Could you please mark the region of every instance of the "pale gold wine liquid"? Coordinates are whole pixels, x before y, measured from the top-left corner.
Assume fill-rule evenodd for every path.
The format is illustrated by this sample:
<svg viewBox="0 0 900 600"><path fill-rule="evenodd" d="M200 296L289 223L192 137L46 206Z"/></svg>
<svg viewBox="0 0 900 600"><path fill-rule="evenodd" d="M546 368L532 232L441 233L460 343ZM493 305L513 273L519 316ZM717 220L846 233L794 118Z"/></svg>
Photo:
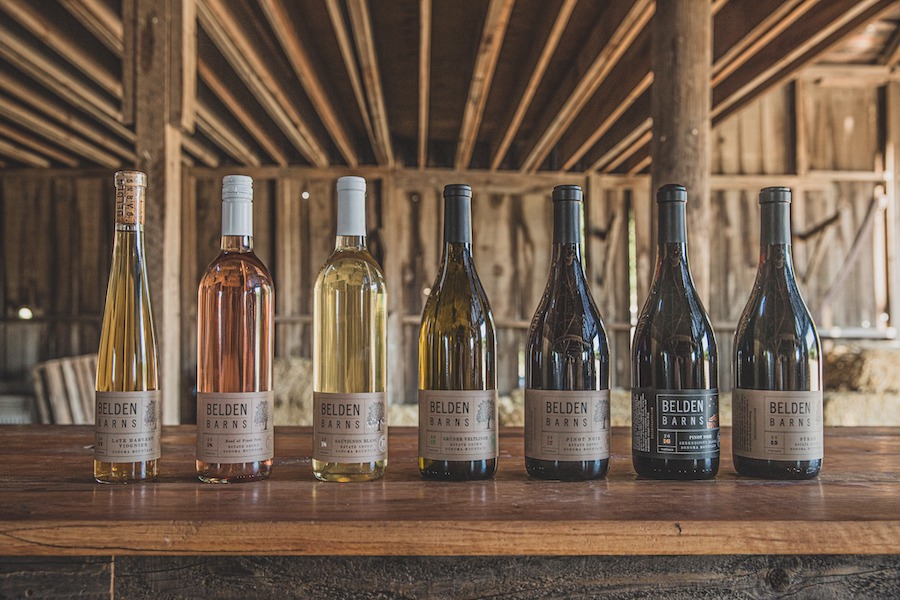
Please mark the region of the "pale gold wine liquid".
<svg viewBox="0 0 900 600"><path fill-rule="evenodd" d="M201 280L198 296L198 367L197 378L198 392L210 393L271 391L273 382L274 330L274 287L268 270L253 252L251 236L229 236L222 237L221 252L208 267ZM204 482L219 483L247 481L269 478L273 459L240 463L209 463L197 460L196 465L199 478Z"/></svg>
<svg viewBox="0 0 900 600"><path fill-rule="evenodd" d="M330 393L351 393L384 392L386 375L386 287L383 274L378 264L366 249L364 236L338 236L337 248L320 271L315 285L314 304L314 349L313 353L314 391ZM382 476L387 464L387 459L372 462L356 463L328 462L312 459L314 476L320 480L341 482L374 480Z"/></svg>
<svg viewBox="0 0 900 600"><path fill-rule="evenodd" d="M145 270L142 226L116 224L112 264L103 319L98 357L96 388L97 392L123 392L157 390L159 378L156 335L152 317L148 284ZM158 459L135 462L105 462L94 460L94 477L100 483L125 483L155 479L158 474Z"/></svg>

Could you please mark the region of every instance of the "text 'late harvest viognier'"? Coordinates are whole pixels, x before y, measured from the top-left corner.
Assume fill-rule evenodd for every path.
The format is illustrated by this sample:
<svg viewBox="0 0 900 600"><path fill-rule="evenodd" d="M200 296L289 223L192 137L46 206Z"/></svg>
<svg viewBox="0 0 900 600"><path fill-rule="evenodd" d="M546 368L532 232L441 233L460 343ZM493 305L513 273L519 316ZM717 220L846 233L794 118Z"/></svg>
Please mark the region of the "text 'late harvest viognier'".
<svg viewBox="0 0 900 600"><path fill-rule="evenodd" d="M274 453L274 394L273 390L274 326L274 287L269 272L253 251L253 183L251 177L233 175L223 178L222 203L222 232L220 252L203 273L198 292L197 432L197 473L202 482L227 483L265 479L270 475Z"/></svg>
<svg viewBox="0 0 900 600"><path fill-rule="evenodd" d="M641 311L633 338L632 375L632 442L634 467L639 476L660 479L709 479L716 475L719 464L720 446L718 404L717 349L713 330L695 287L688 262L685 214L687 195L684 186L669 184L657 190L658 224L658 242L656 266L648 298Z"/></svg>
<svg viewBox="0 0 900 600"><path fill-rule="evenodd" d="M444 244L439 273L424 307L419 338L419 470L427 478L450 480L474 480L492 478L496 471L498 454L495 334L492 313L473 261L471 215L472 190L469 185L455 184L444 187Z"/></svg>
<svg viewBox="0 0 900 600"><path fill-rule="evenodd" d="M115 174L116 200L115 231L112 261L102 325L97 365L94 458L94 477L100 483L126 483L157 478L160 453L161 398L159 389L158 352L145 265L144 228L146 174L136 171L120 171Z"/></svg>
<svg viewBox="0 0 900 600"><path fill-rule="evenodd" d="M568 185L553 188L553 244L550 273L545 291L532 320L526 351L525 428L525 463L528 474L541 479L579 480L601 478L607 474L610 453L609 406L609 353L607 337L599 312L590 293L582 261L582 191L580 187Z"/></svg>
<svg viewBox="0 0 900 600"><path fill-rule="evenodd" d="M337 183L337 234L335 250L321 269L315 284L313 322L313 353L314 397L312 466L314 474L319 480L345 482L373 480L382 476L387 464L386 331L387 290L382 269L367 249L365 210L366 180L360 177L340 177Z"/></svg>
<svg viewBox="0 0 900 600"><path fill-rule="evenodd" d="M760 261L754 287L738 325L734 346L733 437L733 460L738 474L777 479L805 479L814 477L819 473L823 458L823 400L820 343L814 323L801 295L795 278L791 248L790 206L791 194L788 188L775 187L763 189L760 194Z"/></svg>

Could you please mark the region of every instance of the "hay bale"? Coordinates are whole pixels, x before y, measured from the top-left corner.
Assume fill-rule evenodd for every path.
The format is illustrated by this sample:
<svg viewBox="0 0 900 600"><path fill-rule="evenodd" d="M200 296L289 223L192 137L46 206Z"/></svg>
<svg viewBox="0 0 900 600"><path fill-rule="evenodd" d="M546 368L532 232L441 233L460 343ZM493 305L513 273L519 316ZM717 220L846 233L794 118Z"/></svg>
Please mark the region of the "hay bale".
<svg viewBox="0 0 900 600"><path fill-rule="evenodd" d="M310 359L298 358L276 358L273 365L273 369L275 400L275 409L274 422L276 426L285 425L311 425L313 406L313 399L312 395L313 385L312 363Z"/></svg>
<svg viewBox="0 0 900 600"><path fill-rule="evenodd" d="M824 354L823 375L826 390L841 390L863 392L873 394L900 393L900 345L895 342L870 342L855 344L843 344L835 346L832 350Z"/></svg>

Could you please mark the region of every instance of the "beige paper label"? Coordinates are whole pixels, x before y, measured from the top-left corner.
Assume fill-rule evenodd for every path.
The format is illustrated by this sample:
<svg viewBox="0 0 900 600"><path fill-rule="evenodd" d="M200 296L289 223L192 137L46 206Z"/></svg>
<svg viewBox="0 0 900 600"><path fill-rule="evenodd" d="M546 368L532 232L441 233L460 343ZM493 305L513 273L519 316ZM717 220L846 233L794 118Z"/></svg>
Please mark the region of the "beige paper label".
<svg viewBox="0 0 900 600"><path fill-rule="evenodd" d="M593 390L577 391L525 389L525 456L533 459L553 461L580 461L605 459L610 457L609 444L610 435L609 422L610 390Z"/></svg>
<svg viewBox="0 0 900 600"><path fill-rule="evenodd" d="M419 456L431 460L454 461L488 460L498 458L497 427L498 416L497 399L497 390L420 390L418 394L419 414Z"/></svg>
<svg viewBox="0 0 900 600"><path fill-rule="evenodd" d="M270 460L274 455L274 391L261 391L257 392L223 393L198 392L197 409L197 459L208 463L231 464Z"/></svg>
<svg viewBox="0 0 900 600"><path fill-rule="evenodd" d="M823 391L772 391L741 389L733 389L733 448L736 455L748 458L764 460L803 461L823 458Z"/></svg>
<svg viewBox="0 0 900 600"><path fill-rule="evenodd" d="M161 453L160 446L160 414L161 406L159 390L129 392L96 392L94 459L103 462L119 463L138 462L158 459Z"/></svg>
<svg viewBox="0 0 900 600"><path fill-rule="evenodd" d="M320 461L335 463L360 463L381 461L387 459L387 427L386 423L387 409L385 392L359 393L334 393L314 392L313 444L313 458Z"/></svg>

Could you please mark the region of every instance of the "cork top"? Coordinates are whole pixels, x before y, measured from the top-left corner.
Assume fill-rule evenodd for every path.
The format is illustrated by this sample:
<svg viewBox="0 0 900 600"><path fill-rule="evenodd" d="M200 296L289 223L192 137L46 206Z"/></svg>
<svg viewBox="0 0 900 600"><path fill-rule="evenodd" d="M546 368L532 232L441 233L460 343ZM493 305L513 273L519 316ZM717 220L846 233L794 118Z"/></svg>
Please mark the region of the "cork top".
<svg viewBox="0 0 900 600"><path fill-rule="evenodd" d="M131 225L144 225L145 190L147 177L145 173L138 171L117 171L114 178L116 189L116 224Z"/></svg>

